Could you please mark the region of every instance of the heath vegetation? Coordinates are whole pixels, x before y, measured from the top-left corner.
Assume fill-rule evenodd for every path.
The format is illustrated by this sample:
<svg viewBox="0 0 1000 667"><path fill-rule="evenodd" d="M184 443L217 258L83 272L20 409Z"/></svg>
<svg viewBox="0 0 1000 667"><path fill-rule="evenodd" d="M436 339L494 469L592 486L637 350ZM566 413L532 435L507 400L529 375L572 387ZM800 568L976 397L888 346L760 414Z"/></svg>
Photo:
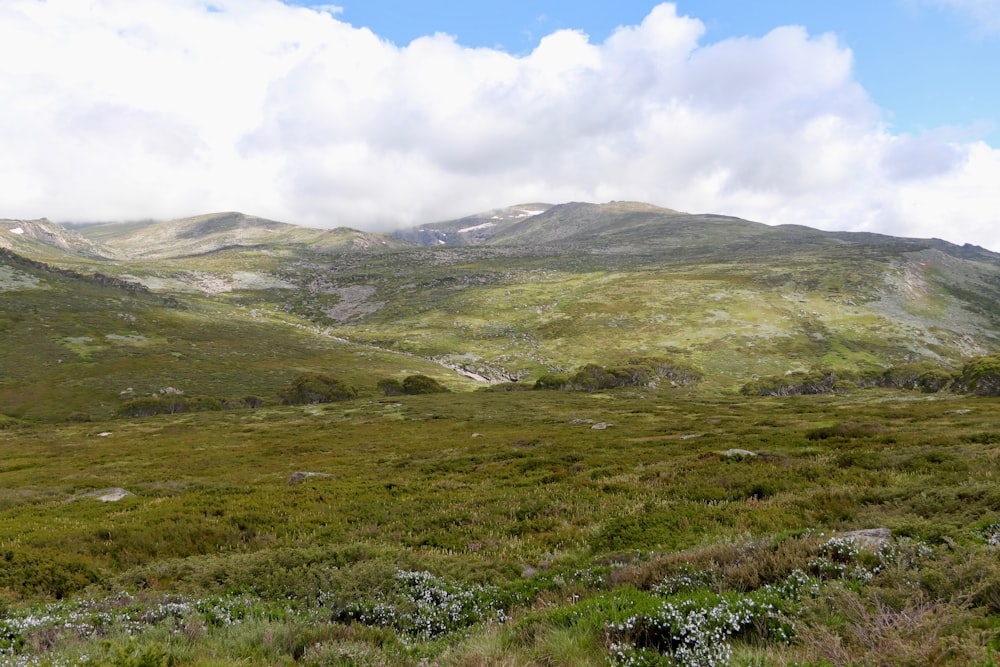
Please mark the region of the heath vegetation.
<svg viewBox="0 0 1000 667"><path fill-rule="evenodd" d="M84 237L51 225L0 256L0 665L670 665L675 666L996 665L1000 648L1000 355L1000 258L984 250L926 241L771 227L720 216L682 214L635 203L538 205L534 217L512 213L491 227L469 219L411 233L420 244L351 230L306 230L229 212L160 224L94 225Z"/></svg>

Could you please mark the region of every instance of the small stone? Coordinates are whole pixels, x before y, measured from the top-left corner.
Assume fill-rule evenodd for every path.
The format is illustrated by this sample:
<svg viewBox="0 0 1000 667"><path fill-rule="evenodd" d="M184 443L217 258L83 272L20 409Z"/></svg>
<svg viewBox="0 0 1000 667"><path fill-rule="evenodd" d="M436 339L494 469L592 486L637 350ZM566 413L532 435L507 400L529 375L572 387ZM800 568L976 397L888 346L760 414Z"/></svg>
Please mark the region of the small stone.
<svg viewBox="0 0 1000 667"><path fill-rule="evenodd" d="M755 457L759 454L748 450L736 448L732 448L719 453L723 456L727 457L746 458L751 457Z"/></svg>
<svg viewBox="0 0 1000 667"><path fill-rule="evenodd" d="M607 424L603 422L599 422L591 426L592 431L593 430L603 430L608 428L608 424Z"/></svg>

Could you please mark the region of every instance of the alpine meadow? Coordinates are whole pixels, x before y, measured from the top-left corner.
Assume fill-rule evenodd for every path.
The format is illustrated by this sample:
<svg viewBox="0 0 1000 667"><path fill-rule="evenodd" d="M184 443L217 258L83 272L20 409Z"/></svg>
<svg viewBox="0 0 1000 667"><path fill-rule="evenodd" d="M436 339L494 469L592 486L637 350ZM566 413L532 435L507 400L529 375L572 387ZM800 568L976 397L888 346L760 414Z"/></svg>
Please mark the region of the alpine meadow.
<svg viewBox="0 0 1000 667"><path fill-rule="evenodd" d="M229 212L168 221L63 225L44 220L0 220L0 665L438 665L455 667L545 665L687 666L997 665L1000 646L1000 255L974 245L764 223L618 201L601 204L530 202L387 234L343 228L320 230Z"/></svg>

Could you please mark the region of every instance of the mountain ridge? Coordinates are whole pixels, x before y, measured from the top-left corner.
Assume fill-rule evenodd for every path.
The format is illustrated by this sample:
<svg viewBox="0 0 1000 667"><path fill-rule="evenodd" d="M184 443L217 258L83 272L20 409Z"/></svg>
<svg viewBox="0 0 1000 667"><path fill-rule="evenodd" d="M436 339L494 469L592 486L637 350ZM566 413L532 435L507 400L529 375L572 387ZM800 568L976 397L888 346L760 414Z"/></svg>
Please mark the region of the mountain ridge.
<svg viewBox="0 0 1000 667"><path fill-rule="evenodd" d="M157 223L122 223L79 227L80 235L108 252L99 259L32 240L24 246L26 256L81 273L100 272L196 309L204 307L236 321L252 314L374 349L422 357L464 373L497 381L534 378L591 363L621 363L636 356L671 355L704 371L707 381L726 391L755 377L829 368L872 371L901 363L924 362L950 367L1000 348L1000 255L981 248L942 241L769 225L724 215L687 213L636 202L520 204L413 229L409 239L348 229L314 230L230 211Z"/></svg>
<svg viewBox="0 0 1000 667"><path fill-rule="evenodd" d="M166 221L138 223L111 223L83 225L79 227L80 235L103 243L118 259L166 259L205 254L229 248L248 248L264 246L307 246L317 250L367 249L377 247L396 247L403 242L387 235L341 227L330 229L310 228L231 211L198 215Z"/></svg>

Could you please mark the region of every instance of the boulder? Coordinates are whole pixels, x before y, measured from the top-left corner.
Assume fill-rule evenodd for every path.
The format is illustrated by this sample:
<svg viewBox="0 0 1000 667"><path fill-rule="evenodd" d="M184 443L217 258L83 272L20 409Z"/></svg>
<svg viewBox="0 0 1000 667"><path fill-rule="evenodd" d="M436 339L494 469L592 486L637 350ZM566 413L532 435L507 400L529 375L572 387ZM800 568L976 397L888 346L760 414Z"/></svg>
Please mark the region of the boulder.
<svg viewBox="0 0 1000 667"><path fill-rule="evenodd" d="M758 454L748 450L736 448L732 448L719 453L720 455L729 458L749 458L758 456Z"/></svg>

